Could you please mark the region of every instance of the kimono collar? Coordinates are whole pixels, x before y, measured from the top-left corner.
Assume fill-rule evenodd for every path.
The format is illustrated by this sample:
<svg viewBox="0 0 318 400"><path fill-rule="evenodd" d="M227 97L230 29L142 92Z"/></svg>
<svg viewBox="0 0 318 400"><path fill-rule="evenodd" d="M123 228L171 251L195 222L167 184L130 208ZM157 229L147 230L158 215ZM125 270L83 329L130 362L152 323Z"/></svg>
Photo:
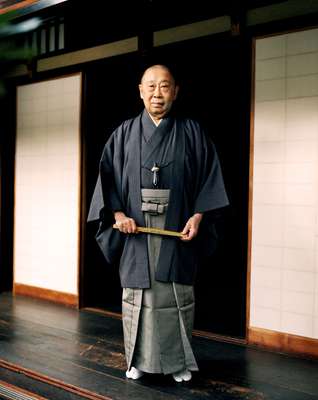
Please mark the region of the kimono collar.
<svg viewBox="0 0 318 400"><path fill-rule="evenodd" d="M141 120L142 130L144 138L147 143L151 141L151 139L152 141L154 134L157 139L156 141L158 141L159 137L158 136L162 137L165 133L171 130L173 123L174 118L173 118L169 115L165 116L167 117L162 118L160 124L156 125L146 109L144 109L141 115Z"/></svg>

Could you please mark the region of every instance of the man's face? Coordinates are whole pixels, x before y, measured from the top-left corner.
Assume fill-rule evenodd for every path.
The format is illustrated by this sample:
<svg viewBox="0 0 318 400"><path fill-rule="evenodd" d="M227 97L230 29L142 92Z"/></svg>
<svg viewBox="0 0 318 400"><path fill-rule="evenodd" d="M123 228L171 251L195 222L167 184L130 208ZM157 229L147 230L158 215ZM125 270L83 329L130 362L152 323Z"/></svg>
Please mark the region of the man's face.
<svg viewBox="0 0 318 400"><path fill-rule="evenodd" d="M143 100L145 107L148 112L154 119L158 120L164 117L170 110L174 100L176 99L178 91L178 87L176 86L173 78L168 70L160 66L155 66L148 69L145 73L139 86L140 96Z"/></svg>

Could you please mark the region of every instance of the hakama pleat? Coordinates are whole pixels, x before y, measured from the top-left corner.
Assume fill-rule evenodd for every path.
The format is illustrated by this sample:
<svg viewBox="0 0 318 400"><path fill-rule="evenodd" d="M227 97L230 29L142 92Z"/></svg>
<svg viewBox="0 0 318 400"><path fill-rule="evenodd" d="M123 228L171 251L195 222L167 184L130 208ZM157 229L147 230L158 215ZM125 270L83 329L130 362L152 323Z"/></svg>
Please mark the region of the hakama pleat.
<svg viewBox="0 0 318 400"><path fill-rule="evenodd" d="M158 373L171 374L186 369L194 371L198 369L191 345L194 314L194 295L193 286L156 281L154 277L161 244L161 236L149 234L147 238L148 242L148 252L150 269L151 289L141 289L123 288L123 323L126 359L129 368L133 366L142 371L150 373ZM152 203L167 205L169 198L169 190L153 189L142 189L142 203ZM160 228L164 228L165 222L165 213L157 214L145 212L146 226Z"/></svg>

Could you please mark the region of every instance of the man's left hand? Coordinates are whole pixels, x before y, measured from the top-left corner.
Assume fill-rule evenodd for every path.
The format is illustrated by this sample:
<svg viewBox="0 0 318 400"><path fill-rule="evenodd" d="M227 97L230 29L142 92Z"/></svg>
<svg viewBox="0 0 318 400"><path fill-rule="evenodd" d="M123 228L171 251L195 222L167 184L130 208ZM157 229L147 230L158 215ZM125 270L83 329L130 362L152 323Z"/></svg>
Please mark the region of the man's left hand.
<svg viewBox="0 0 318 400"><path fill-rule="evenodd" d="M196 213L188 220L182 232L181 232L183 236L182 235L181 240L185 241L189 241L193 239L193 238L197 236L199 230L199 226L202 219L203 215L202 213Z"/></svg>

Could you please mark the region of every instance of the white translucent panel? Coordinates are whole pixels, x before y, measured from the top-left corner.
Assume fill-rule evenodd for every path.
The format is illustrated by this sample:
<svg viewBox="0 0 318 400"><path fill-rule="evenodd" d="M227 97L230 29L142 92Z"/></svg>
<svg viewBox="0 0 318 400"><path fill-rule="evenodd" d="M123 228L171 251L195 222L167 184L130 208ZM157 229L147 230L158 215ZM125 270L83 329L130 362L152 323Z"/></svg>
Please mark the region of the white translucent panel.
<svg viewBox="0 0 318 400"><path fill-rule="evenodd" d="M286 52L286 35L278 35L280 36L275 36L263 39L256 40L256 59L258 60L285 56Z"/></svg>
<svg viewBox="0 0 318 400"><path fill-rule="evenodd" d="M299 162L297 163L305 162L313 164L317 161L318 154L318 150L317 141L306 141L285 141L286 151L286 163Z"/></svg>
<svg viewBox="0 0 318 400"><path fill-rule="evenodd" d="M279 269L275 268L259 267L255 267L255 270L253 276L253 280L252 280L254 288L259 287L265 288L280 289L281 287L281 272Z"/></svg>
<svg viewBox="0 0 318 400"><path fill-rule="evenodd" d="M282 285L282 289L285 290L296 291L304 293L308 293L312 294L315 290L315 273L311 272L307 272L291 270L283 270ZM313 313L313 308L311 313Z"/></svg>
<svg viewBox="0 0 318 400"><path fill-rule="evenodd" d="M16 148L15 227L14 248L14 272L15 282L38 287L74 294L78 293L77 283L78 271L79 194L80 176L80 137L79 132L80 110L80 75L18 87L17 137ZM74 89L65 91L65 87Z"/></svg>
<svg viewBox="0 0 318 400"><path fill-rule="evenodd" d="M292 77L305 75L316 74L318 73L318 52L313 53L297 55L287 57L286 61L286 73L287 77Z"/></svg>
<svg viewBox="0 0 318 400"><path fill-rule="evenodd" d="M315 183L317 176L318 171L316 171L315 167L315 163L311 162L306 162L300 163L302 162L296 163L286 163L285 168L285 183L295 183L304 184L308 183L315 187Z"/></svg>
<svg viewBox="0 0 318 400"><path fill-rule="evenodd" d="M313 334L313 338L318 339L318 317L317 317L315 318L314 319L314 323Z"/></svg>
<svg viewBox="0 0 318 400"><path fill-rule="evenodd" d="M307 140L318 141L318 95L317 97L290 99L286 100L286 141L301 140ZM317 82L317 89L318 87L318 80Z"/></svg>
<svg viewBox="0 0 318 400"><path fill-rule="evenodd" d="M285 131L285 115L286 101L269 101L256 103L255 108L255 119L254 128L255 132L254 139L256 141L278 141L284 139Z"/></svg>
<svg viewBox="0 0 318 400"><path fill-rule="evenodd" d="M314 272L315 268L315 251L312 249L306 249L292 248L286 247L284 250L283 263L283 267L287 269L292 270L305 271Z"/></svg>
<svg viewBox="0 0 318 400"><path fill-rule="evenodd" d="M255 183L253 190L253 198L254 204L277 204L279 205L283 203L284 195L284 186L280 183Z"/></svg>
<svg viewBox="0 0 318 400"><path fill-rule="evenodd" d="M286 94L287 98L296 98L307 97L318 96L318 73L313 75L309 75L301 76L293 78L288 78L286 81Z"/></svg>
<svg viewBox="0 0 318 400"><path fill-rule="evenodd" d="M301 228L293 226L286 226L284 232L284 246L289 247L303 249L313 250L315 245L314 230L313 228Z"/></svg>
<svg viewBox="0 0 318 400"><path fill-rule="evenodd" d="M253 303L254 304L258 307L265 307L273 309L280 310L281 306L281 293L280 289L275 289L267 287L263 288L264 287L256 287L258 288L254 288L253 292L251 294L251 299Z"/></svg>
<svg viewBox="0 0 318 400"><path fill-rule="evenodd" d="M255 245L272 246L282 246L284 241L284 228L283 207L274 205L255 206L253 214L253 226L254 228L252 233L253 237L253 242Z"/></svg>
<svg viewBox="0 0 318 400"><path fill-rule="evenodd" d="M311 206L295 206L285 205L285 216L286 226L288 226L314 228L317 214L316 207L315 205Z"/></svg>
<svg viewBox="0 0 318 400"><path fill-rule="evenodd" d="M253 174L254 184L257 183L282 183L284 180L284 165L279 163L255 163L254 166L253 170Z"/></svg>
<svg viewBox="0 0 318 400"><path fill-rule="evenodd" d="M277 58L266 60L261 60L256 62L256 81L265 80L276 79L285 77L286 71L286 65L284 56L279 58Z"/></svg>
<svg viewBox="0 0 318 400"><path fill-rule="evenodd" d="M48 96L44 97L42 96L40 97L34 97L33 100L33 106L36 111L37 109L37 112L45 112L45 116L46 115L48 106L48 102L50 97Z"/></svg>
<svg viewBox="0 0 318 400"><path fill-rule="evenodd" d="M253 261L253 265L258 266L262 266L274 268L280 268L283 262L283 250L281 247L259 246L255 245L253 248L252 257Z"/></svg>
<svg viewBox="0 0 318 400"><path fill-rule="evenodd" d="M59 95L61 97L61 101L63 100L63 96L60 95L63 93L63 88L66 83L64 79L54 79L46 82L47 91L49 96ZM73 82L73 78L69 76L68 80L72 79L72 83Z"/></svg>
<svg viewBox="0 0 318 400"><path fill-rule="evenodd" d="M282 331L284 332L300 336L313 337L313 316L297 313L282 312L282 323L281 321Z"/></svg>
<svg viewBox="0 0 318 400"><path fill-rule="evenodd" d="M317 321L318 319L318 297L316 291L315 293L314 310L314 315L316 318ZM318 287L318 275L316 272L316 287ZM317 327L318 329L318 326ZM318 331L317 332L318 334Z"/></svg>
<svg viewBox="0 0 318 400"><path fill-rule="evenodd" d="M317 201L317 188L310 184L285 184L285 204L288 205L311 206L315 205Z"/></svg>
<svg viewBox="0 0 318 400"><path fill-rule="evenodd" d="M284 142L280 142L255 142L254 147L254 161L258 163L280 163L280 164L284 161L285 155L285 147Z"/></svg>
<svg viewBox="0 0 318 400"><path fill-rule="evenodd" d="M281 314L280 310L264 307L254 306L251 308L250 319L250 324L252 327L256 327L274 330L275 331L281 331Z"/></svg>
<svg viewBox="0 0 318 400"><path fill-rule="evenodd" d="M286 51L288 55L295 54L300 54L305 53L314 52L318 51L318 29L311 29L300 32L297 32L286 35L287 40L286 41Z"/></svg>
<svg viewBox="0 0 318 400"><path fill-rule="evenodd" d="M318 152L318 29L310 30L256 40L256 68L254 116L253 179L252 234L250 325L257 327L276 330L286 333L318 338Z"/></svg>
<svg viewBox="0 0 318 400"><path fill-rule="evenodd" d="M257 224L263 225L267 224L279 227L277 226L284 223L284 206L282 205L270 205L264 204L258 205L254 204L253 209L253 221Z"/></svg>
<svg viewBox="0 0 318 400"><path fill-rule="evenodd" d="M267 101L280 100L285 99L286 87L286 79L274 79L272 80L260 81L256 81L255 86L255 98L256 102Z"/></svg>
<svg viewBox="0 0 318 400"><path fill-rule="evenodd" d="M47 106L49 111L54 110L52 111L57 110L63 109L65 105L62 103L64 103L64 99L61 99L61 96L57 93L57 94L53 95L55 94L50 95L48 99L48 104ZM76 104L77 100L78 99L74 99L73 100ZM74 97L73 95L72 97Z"/></svg>
<svg viewBox="0 0 318 400"><path fill-rule="evenodd" d="M312 315L314 306L314 293L307 293L292 291L284 290L282 293L282 308L283 312L292 312L308 315Z"/></svg>

